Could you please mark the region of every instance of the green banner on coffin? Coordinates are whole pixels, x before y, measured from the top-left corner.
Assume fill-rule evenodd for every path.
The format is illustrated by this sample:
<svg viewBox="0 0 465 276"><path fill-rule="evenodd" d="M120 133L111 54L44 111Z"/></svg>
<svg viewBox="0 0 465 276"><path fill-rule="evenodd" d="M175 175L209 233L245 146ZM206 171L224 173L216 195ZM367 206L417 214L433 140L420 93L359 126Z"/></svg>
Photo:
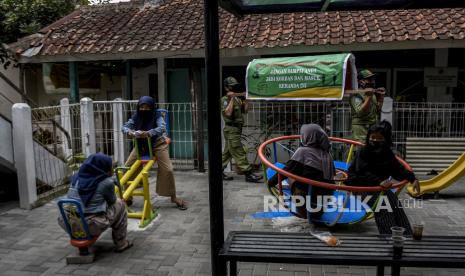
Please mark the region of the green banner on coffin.
<svg viewBox="0 0 465 276"><path fill-rule="evenodd" d="M355 62L355 58L351 53L340 54L309 56L255 59L248 64L246 78L247 98L254 100L341 100L345 90L350 90L357 89L357 84Z"/></svg>

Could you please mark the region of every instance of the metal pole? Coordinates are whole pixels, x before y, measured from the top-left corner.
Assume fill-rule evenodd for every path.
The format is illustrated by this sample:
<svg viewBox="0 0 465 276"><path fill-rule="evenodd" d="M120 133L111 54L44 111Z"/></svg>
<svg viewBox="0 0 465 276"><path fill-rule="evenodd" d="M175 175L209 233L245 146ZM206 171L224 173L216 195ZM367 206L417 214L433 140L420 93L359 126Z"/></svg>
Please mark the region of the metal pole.
<svg viewBox="0 0 465 276"><path fill-rule="evenodd" d="M207 93L208 135L208 154L209 160L208 164L209 182L210 229L211 249L212 275L217 276L221 276L226 275L226 270L220 266L218 254L224 242L223 192L222 172L221 151L222 153L221 139L217 139L221 136L221 115L219 106L220 98L220 84L219 43L218 0L204 0L205 40L205 51L206 73Z"/></svg>
<svg viewBox="0 0 465 276"><path fill-rule="evenodd" d="M124 96L126 100L132 100L133 98L133 93L132 70L132 66L130 60L127 60L125 64L126 78L126 85L125 96Z"/></svg>
<svg viewBox="0 0 465 276"><path fill-rule="evenodd" d="M204 161L204 134L203 121L204 117L203 110L203 103L202 82L201 75L199 66L196 65L192 67L192 72L194 87L194 92L195 108L194 113L196 118L196 122L197 144L196 146L198 163L198 172L205 172Z"/></svg>

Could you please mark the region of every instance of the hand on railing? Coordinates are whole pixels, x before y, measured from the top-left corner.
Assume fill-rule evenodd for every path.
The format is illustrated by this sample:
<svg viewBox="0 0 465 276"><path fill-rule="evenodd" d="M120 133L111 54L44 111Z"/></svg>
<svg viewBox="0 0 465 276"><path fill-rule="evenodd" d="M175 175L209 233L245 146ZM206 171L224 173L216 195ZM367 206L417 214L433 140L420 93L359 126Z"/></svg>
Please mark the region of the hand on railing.
<svg viewBox="0 0 465 276"><path fill-rule="evenodd" d="M392 177L389 177L389 178L381 182L380 185L381 186L385 189L387 189L391 188L394 183L392 180Z"/></svg>
<svg viewBox="0 0 465 276"><path fill-rule="evenodd" d="M150 137L150 133L147 131L137 130L139 131L135 131L135 137L138 138L146 138Z"/></svg>
<svg viewBox="0 0 465 276"><path fill-rule="evenodd" d="M129 130L128 132L128 136L131 138L146 138L150 137L150 133L147 131L138 130L138 131Z"/></svg>

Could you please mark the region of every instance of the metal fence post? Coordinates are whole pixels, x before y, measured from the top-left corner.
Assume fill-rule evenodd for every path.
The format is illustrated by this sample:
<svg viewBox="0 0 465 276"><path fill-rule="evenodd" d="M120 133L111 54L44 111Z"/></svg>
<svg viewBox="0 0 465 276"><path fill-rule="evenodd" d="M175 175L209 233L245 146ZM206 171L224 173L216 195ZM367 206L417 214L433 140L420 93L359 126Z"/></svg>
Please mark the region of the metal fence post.
<svg viewBox="0 0 465 276"><path fill-rule="evenodd" d="M208 122L207 126L208 132L208 164L209 186L210 226L211 255L212 271L212 276L226 275L225 267L220 265L219 252L224 242L224 221L223 198L222 161L221 150L221 140L217 138L221 137L221 114L218 105L221 99L220 72L219 35L218 1L214 0L204 0L205 52L206 78L208 99L207 100L207 108Z"/></svg>
<svg viewBox="0 0 465 276"><path fill-rule="evenodd" d="M17 103L12 106L12 125L13 143L15 166L17 172L20 207L24 209L31 209L33 204L37 200L36 177L34 152L32 130L31 108L26 103Z"/></svg>
<svg viewBox="0 0 465 276"><path fill-rule="evenodd" d="M113 139L114 151L114 159L120 166L124 164L125 159L124 158L124 136L121 130L123 123L123 104L121 98L116 98L112 104L113 128L113 135L114 141Z"/></svg>
<svg viewBox="0 0 465 276"><path fill-rule="evenodd" d="M61 125L66 131L69 134L71 145L68 145L68 141L66 136L63 132L61 135L62 144L62 148L65 158L67 158L72 155L72 147L73 135L71 125L71 119L69 106L69 102L68 98L64 98L60 100L60 115Z"/></svg>
<svg viewBox="0 0 465 276"><path fill-rule="evenodd" d="M86 157L96 152L96 147L95 128L93 107L93 103L92 99L86 97L81 99L80 104L80 112L81 128L81 132L83 152Z"/></svg>

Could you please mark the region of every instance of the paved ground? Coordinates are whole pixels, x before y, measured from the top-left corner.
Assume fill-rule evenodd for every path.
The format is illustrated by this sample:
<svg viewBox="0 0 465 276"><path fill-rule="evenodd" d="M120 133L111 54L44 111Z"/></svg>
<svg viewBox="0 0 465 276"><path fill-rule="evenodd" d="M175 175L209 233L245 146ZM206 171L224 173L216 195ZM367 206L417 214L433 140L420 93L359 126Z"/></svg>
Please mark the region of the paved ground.
<svg viewBox="0 0 465 276"><path fill-rule="evenodd" d="M97 243L98 259L92 265L66 265L64 257L76 251L69 245L67 235L56 225L57 210L55 201L30 211L10 207L0 206L0 275L182 275L210 275L208 196L207 175L193 172L176 172L177 188L181 196L190 202L190 208L186 211L181 211L175 208L165 199L153 200L160 216L148 228L142 231L138 229L135 221L131 221L129 236L135 242L135 246L130 250L121 254L113 254L110 232L106 232ZM268 219L253 219L249 215L263 210L262 195L267 194L264 185L244 183L243 177L236 177L236 180L225 183L224 190L225 205L224 210L226 232L232 230L261 230L282 231L283 227ZM426 222L425 234L465 235L465 181L464 180L443 192L440 200L425 200L422 209L408 209L407 212L412 220L421 220ZM269 264L239 264L240 275L375 275L375 269L364 267ZM465 270L443 269L402 269L402 275L465 275ZM367 233L376 234L376 228L372 220L354 227L335 229L334 232ZM304 224L299 224L292 229L297 232Z"/></svg>

